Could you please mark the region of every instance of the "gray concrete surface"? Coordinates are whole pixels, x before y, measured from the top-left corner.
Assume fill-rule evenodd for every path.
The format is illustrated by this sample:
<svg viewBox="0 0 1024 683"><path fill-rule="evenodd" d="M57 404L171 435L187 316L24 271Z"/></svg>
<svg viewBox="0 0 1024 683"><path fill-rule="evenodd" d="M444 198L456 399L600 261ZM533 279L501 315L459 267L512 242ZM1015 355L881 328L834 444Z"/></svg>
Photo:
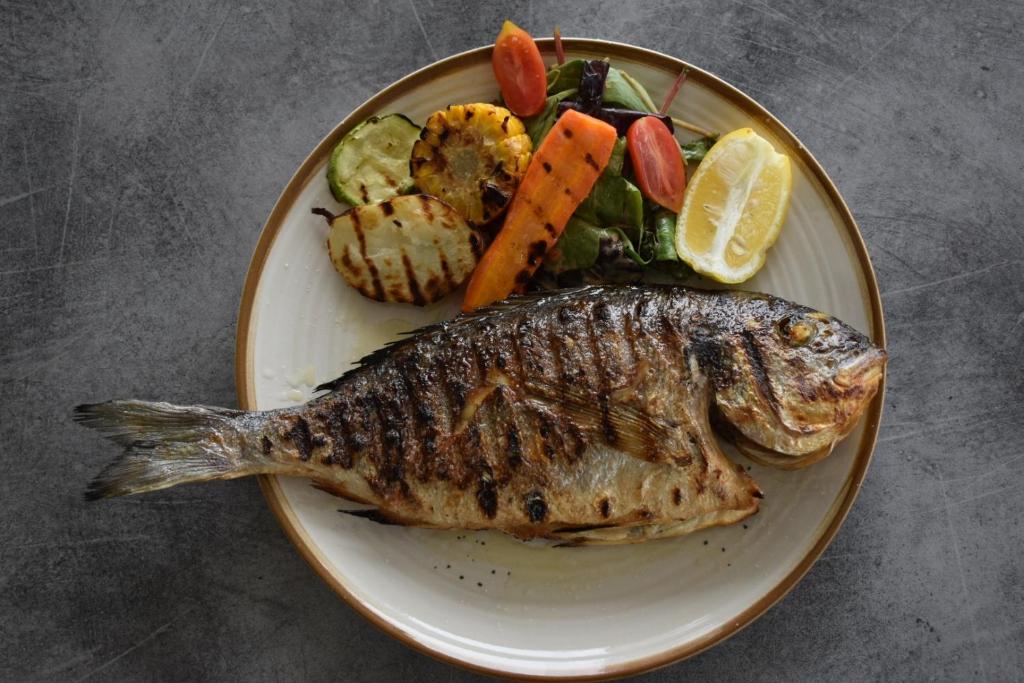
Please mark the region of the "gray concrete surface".
<svg viewBox="0 0 1024 683"><path fill-rule="evenodd" d="M1024 330L1024 153L1024 4L1004 3L730 1L458 4L434 0L391 2L0 2L0 554L0 678L8 680L467 680L475 677L414 652L372 627L331 593L288 544L253 481L210 484L100 505L85 505L80 492L111 451L68 421L71 405L117 396L232 405L235 316L245 270L263 221L293 170L336 121L383 85L440 57L490 41L506 14L541 35L558 23L565 33L631 42L679 56L717 73L759 99L795 131L829 171L860 221L883 288L892 356L886 413L875 460L857 503L835 542L794 592L747 630L701 656L642 678L649 681L1012 680L1024 677L1024 483L1022 345Z"/></svg>

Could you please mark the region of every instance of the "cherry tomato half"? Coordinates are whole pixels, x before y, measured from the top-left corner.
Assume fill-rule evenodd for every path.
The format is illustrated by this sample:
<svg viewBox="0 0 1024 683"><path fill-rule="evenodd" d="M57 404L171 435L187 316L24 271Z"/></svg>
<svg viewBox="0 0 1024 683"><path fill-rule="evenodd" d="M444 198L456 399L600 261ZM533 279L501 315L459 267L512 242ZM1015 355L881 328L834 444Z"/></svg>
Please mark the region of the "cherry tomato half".
<svg viewBox="0 0 1024 683"><path fill-rule="evenodd" d="M685 168L679 147L673 135L661 121L653 117L644 117L631 124L627 132L627 146L632 165L640 190L647 198L672 211L678 213L682 207L686 182Z"/></svg>
<svg viewBox="0 0 1024 683"><path fill-rule="evenodd" d="M546 71L539 50L531 36L525 31L506 19L497 38L492 55L492 66L504 100L509 109L518 116L531 116L542 111L545 105L547 93Z"/></svg>

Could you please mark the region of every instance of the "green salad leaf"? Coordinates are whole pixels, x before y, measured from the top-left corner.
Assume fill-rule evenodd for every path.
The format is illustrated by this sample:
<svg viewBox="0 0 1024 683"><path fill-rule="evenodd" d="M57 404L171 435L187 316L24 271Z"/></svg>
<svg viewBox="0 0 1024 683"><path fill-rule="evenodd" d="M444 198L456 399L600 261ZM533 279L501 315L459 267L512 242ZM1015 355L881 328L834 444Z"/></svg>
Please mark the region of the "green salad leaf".
<svg viewBox="0 0 1024 683"><path fill-rule="evenodd" d="M577 88L571 88L556 93L547 97L544 109L537 115L527 118L524 122L535 151L544 138L553 126L556 120L558 103L565 99L575 96Z"/></svg>
<svg viewBox="0 0 1024 683"><path fill-rule="evenodd" d="M650 98L642 86L623 72L613 67L609 71L605 84L603 103L616 105L626 109L649 112L656 111L650 104Z"/></svg>
<svg viewBox="0 0 1024 683"><path fill-rule="evenodd" d="M639 240L643 229L644 211L643 197L639 189L631 182L622 176L626 151L626 138L619 138L616 143L608 163L589 194L577 209L576 214L583 220L595 225L608 228L620 228L634 240Z"/></svg>
<svg viewBox="0 0 1024 683"><path fill-rule="evenodd" d="M610 66L606 81L602 100L605 104L634 110L650 112L654 111L650 98L643 86L621 70ZM578 89L582 75L584 59L574 59L552 67L547 74L547 92L549 96L569 90Z"/></svg>
<svg viewBox="0 0 1024 683"><path fill-rule="evenodd" d="M653 235L652 252L654 261L680 261L675 248L676 214L666 210L662 210L655 213L653 217Z"/></svg>
<svg viewBox="0 0 1024 683"><path fill-rule="evenodd" d="M582 74L584 60L580 59L573 59L562 64L553 66L547 73L547 93L550 95L570 89L575 90L579 86Z"/></svg>
<svg viewBox="0 0 1024 683"><path fill-rule="evenodd" d="M612 233L589 222L574 214L568 222L554 249L549 252L545 262L545 268L556 274L571 271L588 269L594 266L598 259L602 239L612 239Z"/></svg>
<svg viewBox="0 0 1024 683"><path fill-rule="evenodd" d="M704 157L713 145L717 142L718 135L710 137L703 137L696 140L681 144L684 160L688 163L696 163L702 161Z"/></svg>

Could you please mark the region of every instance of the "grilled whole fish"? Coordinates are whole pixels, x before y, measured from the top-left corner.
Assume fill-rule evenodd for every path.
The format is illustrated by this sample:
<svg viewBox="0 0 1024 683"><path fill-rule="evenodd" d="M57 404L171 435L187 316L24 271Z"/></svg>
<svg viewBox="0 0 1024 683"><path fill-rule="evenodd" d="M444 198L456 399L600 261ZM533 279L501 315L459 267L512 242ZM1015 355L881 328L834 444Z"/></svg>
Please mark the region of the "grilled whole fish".
<svg viewBox="0 0 1024 683"><path fill-rule="evenodd" d="M99 498L161 489L181 483L262 474L301 476L342 497L375 506L361 515L383 522L434 528L498 529L522 538L547 537L574 544L630 542L679 535L709 526L736 522L757 511L761 491L744 470L723 455L710 426L711 415L740 447L782 465L820 457L852 427L878 388L887 355L860 333L830 316L765 294L703 291L680 287L596 286L518 298L426 328L363 359L359 366L320 388L329 392L298 407L261 412L131 401L78 406L75 418L128 447L90 486L86 497Z"/></svg>

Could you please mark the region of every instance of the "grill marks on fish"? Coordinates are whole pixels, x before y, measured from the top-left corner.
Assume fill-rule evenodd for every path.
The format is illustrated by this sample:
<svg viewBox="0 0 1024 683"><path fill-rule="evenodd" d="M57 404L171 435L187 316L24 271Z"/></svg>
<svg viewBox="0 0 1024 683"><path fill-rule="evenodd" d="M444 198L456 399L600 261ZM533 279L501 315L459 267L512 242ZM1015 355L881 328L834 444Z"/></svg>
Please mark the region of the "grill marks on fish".
<svg viewBox="0 0 1024 683"><path fill-rule="evenodd" d="M744 473L735 471L714 444L706 416L713 386L707 374L746 371L768 398L772 386L754 337L738 332L733 336L749 367L739 368L709 340L702 298L667 296L666 290L610 288L578 296L544 295L538 307L504 305L436 326L371 357L362 368L329 385L336 392L320 399L329 405L305 430L298 421L289 434L301 458L317 450L310 432L322 427L327 436L323 462L363 477L389 518L444 525L435 517L450 509L462 527L498 526L522 536L554 533L559 529L595 529L626 524L666 524L714 510L756 510L757 489ZM621 481L637 481L635 490L616 489Z"/></svg>

